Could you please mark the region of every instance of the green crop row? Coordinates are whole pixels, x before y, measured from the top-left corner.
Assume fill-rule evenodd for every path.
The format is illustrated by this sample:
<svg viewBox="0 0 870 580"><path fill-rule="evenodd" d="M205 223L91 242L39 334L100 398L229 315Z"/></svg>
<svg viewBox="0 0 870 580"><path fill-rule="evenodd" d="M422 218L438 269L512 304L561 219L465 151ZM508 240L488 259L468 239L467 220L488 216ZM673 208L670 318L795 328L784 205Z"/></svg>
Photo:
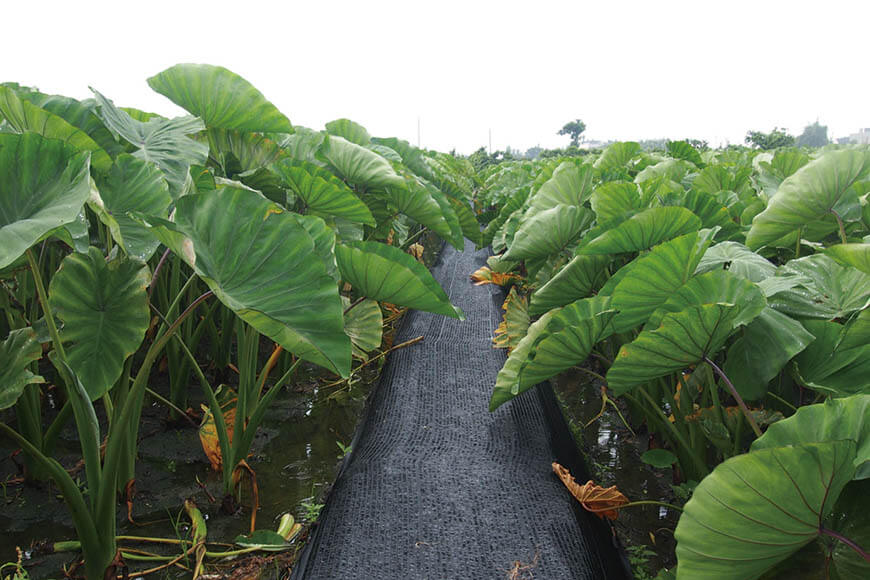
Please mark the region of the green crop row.
<svg viewBox="0 0 870 580"><path fill-rule="evenodd" d="M677 579L796 577L796 569L813 577L870 578L870 521L866 516L870 474L870 148L864 147L808 149L698 151L686 142L670 142L664 152L643 152L637 143L623 142L582 158L508 162L485 168L474 200L487 222L482 241L500 252L474 277L513 286L497 344L512 348L493 389L492 410L539 383L577 364L596 377L636 427L643 423L661 447L652 463L674 465L678 478L698 484L676 527Z"/></svg>
<svg viewBox="0 0 870 580"><path fill-rule="evenodd" d="M82 101L9 83L0 86L0 334L0 410L14 407L14 423L0 422L0 431L24 449L28 479L55 481L69 506L80 542L87 578L114 577L120 567L116 542L117 499L134 477L140 416L154 365L165 360L169 382L168 403L178 416L187 408L189 383L198 384L209 408L220 451L224 492L232 496L257 429L268 407L303 359L345 378L352 372L352 361L381 346L381 302L462 318L428 270L404 250L426 228L461 249L465 236L480 242L480 231L470 207L473 169L460 159L421 150L395 138L375 139L360 125L344 118L328 123L324 132L296 126L248 82L222 67L184 64L172 67L147 80L152 88L189 112L189 116L169 118L117 105L94 89L94 98ZM86 479L85 492L53 456L59 432L72 420L77 428ZM45 402L49 388L60 412L51 415ZM231 387L235 415L221 408ZM229 367L238 371L237 384L225 387Z"/></svg>

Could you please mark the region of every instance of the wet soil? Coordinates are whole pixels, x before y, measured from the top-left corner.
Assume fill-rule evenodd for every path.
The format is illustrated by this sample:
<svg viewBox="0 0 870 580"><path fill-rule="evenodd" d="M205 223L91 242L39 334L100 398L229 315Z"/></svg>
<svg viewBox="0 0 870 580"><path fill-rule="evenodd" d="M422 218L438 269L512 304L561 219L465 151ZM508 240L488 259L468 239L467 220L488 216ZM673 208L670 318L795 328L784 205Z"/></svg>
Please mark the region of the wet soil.
<svg viewBox="0 0 870 580"><path fill-rule="evenodd" d="M632 501L650 499L680 505L682 501L674 497L672 469L656 469L642 462L640 457L648 448L648 436L644 430L629 430L614 409L609 404L598 420L593 420L601 410L600 382L577 368L565 372L551 380L578 445L585 454L588 466L597 484L606 487L614 485ZM648 549L645 563L633 562L636 578L654 577L660 568L673 566L675 543L673 534L679 515L678 511L653 505L644 505L620 510L618 519L612 523L631 559L633 553Z"/></svg>

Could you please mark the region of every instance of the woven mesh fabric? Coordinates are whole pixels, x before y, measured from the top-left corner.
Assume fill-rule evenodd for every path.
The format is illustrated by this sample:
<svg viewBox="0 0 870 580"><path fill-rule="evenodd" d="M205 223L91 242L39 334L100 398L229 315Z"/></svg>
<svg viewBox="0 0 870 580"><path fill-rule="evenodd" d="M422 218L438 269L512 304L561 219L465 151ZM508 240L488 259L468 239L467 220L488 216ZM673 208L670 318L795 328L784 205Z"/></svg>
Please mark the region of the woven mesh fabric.
<svg viewBox="0 0 870 580"><path fill-rule="evenodd" d="M609 528L581 509L551 471L552 460L568 461L572 470L584 470L581 462L559 456L577 454L554 400L551 390L535 388L490 414L487 407L496 375L505 360L505 351L492 348L491 335L501 319L502 292L493 286L474 287L468 276L483 264L490 253L467 243L463 253L447 246L433 272L453 303L465 311L466 321L415 311L408 313L394 343L424 335L424 342L392 352L354 440L353 450L342 469L319 520L293 574L293 579L426 579L505 578L517 561L531 567L519 578L552 579L625 579L623 563L611 542ZM585 473L575 473L578 480L585 482ZM563 424L553 427L553 415Z"/></svg>

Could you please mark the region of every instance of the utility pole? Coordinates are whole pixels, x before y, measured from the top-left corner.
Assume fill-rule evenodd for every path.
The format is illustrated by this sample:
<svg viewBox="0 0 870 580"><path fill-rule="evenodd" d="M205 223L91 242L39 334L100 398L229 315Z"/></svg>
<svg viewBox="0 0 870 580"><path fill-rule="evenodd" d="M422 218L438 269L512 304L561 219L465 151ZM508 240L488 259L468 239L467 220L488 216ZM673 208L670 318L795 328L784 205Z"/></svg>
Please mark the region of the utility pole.
<svg viewBox="0 0 870 580"><path fill-rule="evenodd" d="M489 153L491 156L492 152L492 141L491 137L492 137L491 133L491 129L490 128L488 132L489 136L489 140L488 138L489 144Z"/></svg>

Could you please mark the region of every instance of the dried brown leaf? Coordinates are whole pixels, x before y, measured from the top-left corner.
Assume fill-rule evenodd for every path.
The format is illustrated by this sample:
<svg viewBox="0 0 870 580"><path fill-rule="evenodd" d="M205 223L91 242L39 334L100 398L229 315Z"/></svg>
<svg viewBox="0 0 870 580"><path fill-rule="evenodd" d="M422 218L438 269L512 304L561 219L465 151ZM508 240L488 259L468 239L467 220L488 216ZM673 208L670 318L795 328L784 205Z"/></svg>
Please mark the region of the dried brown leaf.
<svg viewBox="0 0 870 580"><path fill-rule="evenodd" d="M555 462L552 465L554 471L571 493L581 504L586 510L595 513L602 518L616 519L618 515L618 508L630 502L615 486L606 488L596 485L590 480L582 486L577 483L566 468Z"/></svg>
<svg viewBox="0 0 870 580"><path fill-rule="evenodd" d="M484 266L471 274L470 278L475 284L477 286L488 284L495 284L501 286L505 286L513 280L518 280L522 279L519 275L510 273L501 273L492 271L489 267Z"/></svg>

